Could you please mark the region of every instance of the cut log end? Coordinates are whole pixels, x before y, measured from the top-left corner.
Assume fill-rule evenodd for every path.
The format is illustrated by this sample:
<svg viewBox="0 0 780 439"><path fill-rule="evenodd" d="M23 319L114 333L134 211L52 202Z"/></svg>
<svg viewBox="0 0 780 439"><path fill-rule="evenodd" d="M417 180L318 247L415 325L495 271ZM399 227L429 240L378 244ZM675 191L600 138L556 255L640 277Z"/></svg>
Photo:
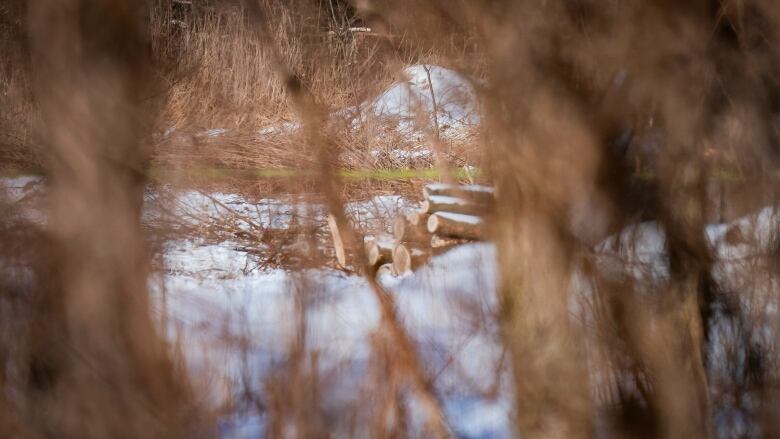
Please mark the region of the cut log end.
<svg viewBox="0 0 780 439"><path fill-rule="evenodd" d="M399 275L405 273L415 270L424 264L427 260L429 256L429 253L416 248L410 248L402 244L395 247L393 254L393 266L395 273Z"/></svg>
<svg viewBox="0 0 780 439"><path fill-rule="evenodd" d="M474 203L468 200L462 198L450 196L430 196L421 203L421 211L431 214L438 212L451 212L465 214L478 214L485 211L486 207L480 204Z"/></svg>
<svg viewBox="0 0 780 439"><path fill-rule="evenodd" d="M379 264L380 258L381 257L378 249L375 243L369 248L369 249L367 253L368 262L370 266L376 266Z"/></svg>
<svg viewBox="0 0 780 439"><path fill-rule="evenodd" d="M396 273L404 273L411 270L411 256L408 249L403 245L397 245L393 252L393 267Z"/></svg>

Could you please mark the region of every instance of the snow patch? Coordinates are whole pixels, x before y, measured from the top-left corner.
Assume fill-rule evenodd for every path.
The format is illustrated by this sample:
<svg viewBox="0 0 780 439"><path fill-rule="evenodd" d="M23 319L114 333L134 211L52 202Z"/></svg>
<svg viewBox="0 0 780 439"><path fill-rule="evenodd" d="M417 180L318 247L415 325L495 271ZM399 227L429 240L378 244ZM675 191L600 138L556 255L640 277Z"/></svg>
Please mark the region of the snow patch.
<svg viewBox="0 0 780 439"><path fill-rule="evenodd" d="M330 118L345 121L352 131L364 126L373 126L376 122L393 127L392 132L407 140L417 142L428 137L435 126L439 128L438 135L446 139L460 139L464 137L463 132L474 129L481 121L479 100L471 79L455 71L436 65L420 65L408 66L400 73L401 79L386 89L375 98L365 101L358 105L341 109L331 113ZM258 131L258 137L263 138L268 136L294 133L302 128L300 122L282 122L264 127ZM428 158L432 152L421 152L414 158L415 152L398 149L390 155L398 155L398 159L415 159ZM381 132L376 134L382 136Z"/></svg>
<svg viewBox="0 0 780 439"><path fill-rule="evenodd" d="M371 153L372 157L379 158L386 156L386 155L395 160L405 160L409 161L416 160L432 160L435 154L429 149L415 150L393 149L388 152L390 153L380 150L372 150Z"/></svg>
<svg viewBox="0 0 780 439"><path fill-rule="evenodd" d="M306 322L307 350L318 353L318 366L323 376L335 377L325 402L334 410L344 409L359 398L357 390L367 377L367 367L371 353L370 336L379 323L379 306L365 279L327 270L311 270L300 273L288 273L280 270L239 274L243 255L226 245L199 247L189 241L174 241L166 248L165 259L169 270L152 284L161 314L167 315L169 336L181 341L191 374L209 394L214 405L240 397L244 383L252 383L252 391L263 397L262 381L286 360L286 350L298 329L293 318L299 303L307 303ZM501 356L496 323L490 317L497 307L495 253L492 245L473 243L434 258L426 267L404 278L381 279L395 299L400 318L416 342L423 361L437 376L435 384L441 394L453 428L466 437L508 437L512 397L503 385L496 399L483 397L490 384L485 381L484 370L498 370ZM262 430L262 420L258 416L234 417L224 424L227 437L253 427Z"/></svg>
<svg viewBox="0 0 780 439"><path fill-rule="evenodd" d="M404 80L393 85L370 103L361 105L365 113L367 112L378 118L395 118L408 130L415 130L411 121L420 113L431 118L435 117L439 127L456 127L464 125L477 125L480 121L477 96L472 83L464 76L452 70L433 65L413 65L403 70Z"/></svg>
<svg viewBox="0 0 780 439"><path fill-rule="evenodd" d="M295 132L299 130L301 125L297 122L290 122L289 121L268 125L260 129L257 133L258 137L263 138L267 136L276 135L290 134Z"/></svg>
<svg viewBox="0 0 780 439"><path fill-rule="evenodd" d="M213 138L219 137L229 132L231 130L224 128L213 128L205 131L199 134L202 136Z"/></svg>

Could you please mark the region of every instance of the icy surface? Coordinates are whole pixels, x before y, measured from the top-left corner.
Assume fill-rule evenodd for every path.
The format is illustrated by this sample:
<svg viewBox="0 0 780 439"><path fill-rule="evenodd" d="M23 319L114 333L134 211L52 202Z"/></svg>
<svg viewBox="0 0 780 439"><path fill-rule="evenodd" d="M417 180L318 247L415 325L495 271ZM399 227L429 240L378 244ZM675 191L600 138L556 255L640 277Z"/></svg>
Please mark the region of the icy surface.
<svg viewBox="0 0 780 439"><path fill-rule="evenodd" d="M596 247L596 251L602 258L602 268L608 271L621 272L649 285L655 285L666 280L669 274L668 259L665 252L666 240L664 232L656 222L646 222L638 224L629 225L618 234L608 238Z"/></svg>
<svg viewBox="0 0 780 439"><path fill-rule="evenodd" d="M248 390L262 400L268 396L263 384L286 368L292 343L303 330L307 353L317 353L318 374L329 382L320 408L328 412L345 414L353 412L371 385L372 338L379 326L379 308L373 292L364 278L327 269L312 269L299 272L254 269L247 255L232 241L208 245L194 240L180 239L167 242L163 254L163 270L150 282L160 318L170 338L182 347L190 374L216 409L230 402L234 408L220 420L224 437L244 437L263 434L266 419L241 403ZM395 299L399 318L412 337L424 366L434 379L453 430L461 437L509 437L511 400L501 367L501 352L494 318L496 277L493 245L475 244L457 248L434 258L425 268L400 278L384 274L379 280ZM180 191L162 200L176 216L197 225L205 219L215 221L230 215L238 215L240 228L288 228L296 214L303 212L308 219L324 221L325 207L294 197L249 201L235 194ZM410 211L416 206L400 196L379 195L367 200L345 204L346 214L356 224L371 224L380 230L396 216ZM299 326L300 305L305 303L305 329ZM146 220L158 218L153 209L147 209ZM493 396L486 396L493 386L501 390Z"/></svg>

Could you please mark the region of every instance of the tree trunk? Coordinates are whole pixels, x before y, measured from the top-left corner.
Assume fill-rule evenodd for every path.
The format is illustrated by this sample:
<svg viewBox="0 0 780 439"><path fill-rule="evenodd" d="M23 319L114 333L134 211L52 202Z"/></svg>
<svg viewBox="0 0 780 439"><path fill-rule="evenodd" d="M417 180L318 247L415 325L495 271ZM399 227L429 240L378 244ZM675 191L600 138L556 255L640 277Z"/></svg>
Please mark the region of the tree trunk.
<svg viewBox="0 0 780 439"><path fill-rule="evenodd" d="M144 133L152 123L148 108L141 106L148 97L150 63L142 19L144 2L116 2L112 0L30 1L29 12L32 59L34 63L36 102L40 108L50 182L49 203L46 227L54 249L45 257L51 269L40 273L36 304L36 318L31 338L29 394L33 396L28 420L43 436L80 437L186 437L206 434L190 401L185 378L176 371L152 318L148 287L149 257L140 223L148 152Z"/></svg>

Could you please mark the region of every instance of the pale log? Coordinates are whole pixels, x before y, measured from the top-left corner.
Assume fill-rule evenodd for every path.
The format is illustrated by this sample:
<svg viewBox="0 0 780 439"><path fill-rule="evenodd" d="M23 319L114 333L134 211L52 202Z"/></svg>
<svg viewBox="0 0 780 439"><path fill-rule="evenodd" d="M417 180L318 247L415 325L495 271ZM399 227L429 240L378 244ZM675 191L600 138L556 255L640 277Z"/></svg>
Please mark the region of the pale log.
<svg viewBox="0 0 780 439"><path fill-rule="evenodd" d="M424 212L431 214L438 212L450 212L470 215L479 214L483 214L487 212L487 208L483 205L477 204L463 198L441 195L443 196L431 196L423 201L421 207Z"/></svg>
<svg viewBox="0 0 780 439"><path fill-rule="evenodd" d="M423 187L423 196L425 200L433 196L448 196L462 198L472 202L472 203L487 206L491 205L495 199L494 189L490 187L481 185L455 185L443 183L432 183Z"/></svg>
<svg viewBox="0 0 780 439"><path fill-rule="evenodd" d="M427 227L427 220L430 215L424 212L419 211L417 212L413 212L406 215L406 219L409 224L413 226L418 226Z"/></svg>
<svg viewBox="0 0 780 439"><path fill-rule="evenodd" d="M366 235L363 239L364 243L364 250L366 255L368 254L375 243L376 241L376 237L370 235Z"/></svg>
<svg viewBox="0 0 780 439"><path fill-rule="evenodd" d="M432 254L437 255L441 254L445 252L458 245L463 244L469 242L468 240L456 238L437 236L439 235L432 235L430 242L431 250Z"/></svg>
<svg viewBox="0 0 780 439"><path fill-rule="evenodd" d="M407 219L403 216L397 216L394 220L393 225L393 229L392 227L394 240L397 244L398 243L402 242L407 229Z"/></svg>
<svg viewBox="0 0 780 439"><path fill-rule="evenodd" d="M410 214L406 216L400 216L395 219L393 225L393 235L396 244L405 243L424 243L429 240L430 235L427 231L427 223L421 222L420 221L419 217L414 219L416 220L414 224L408 220L409 215L420 215L418 214Z"/></svg>
<svg viewBox="0 0 780 439"><path fill-rule="evenodd" d="M476 216L449 212L438 212L430 216L428 220L427 226L430 233L442 236L478 240L483 239L485 235L485 230L484 221L480 218Z"/></svg>

